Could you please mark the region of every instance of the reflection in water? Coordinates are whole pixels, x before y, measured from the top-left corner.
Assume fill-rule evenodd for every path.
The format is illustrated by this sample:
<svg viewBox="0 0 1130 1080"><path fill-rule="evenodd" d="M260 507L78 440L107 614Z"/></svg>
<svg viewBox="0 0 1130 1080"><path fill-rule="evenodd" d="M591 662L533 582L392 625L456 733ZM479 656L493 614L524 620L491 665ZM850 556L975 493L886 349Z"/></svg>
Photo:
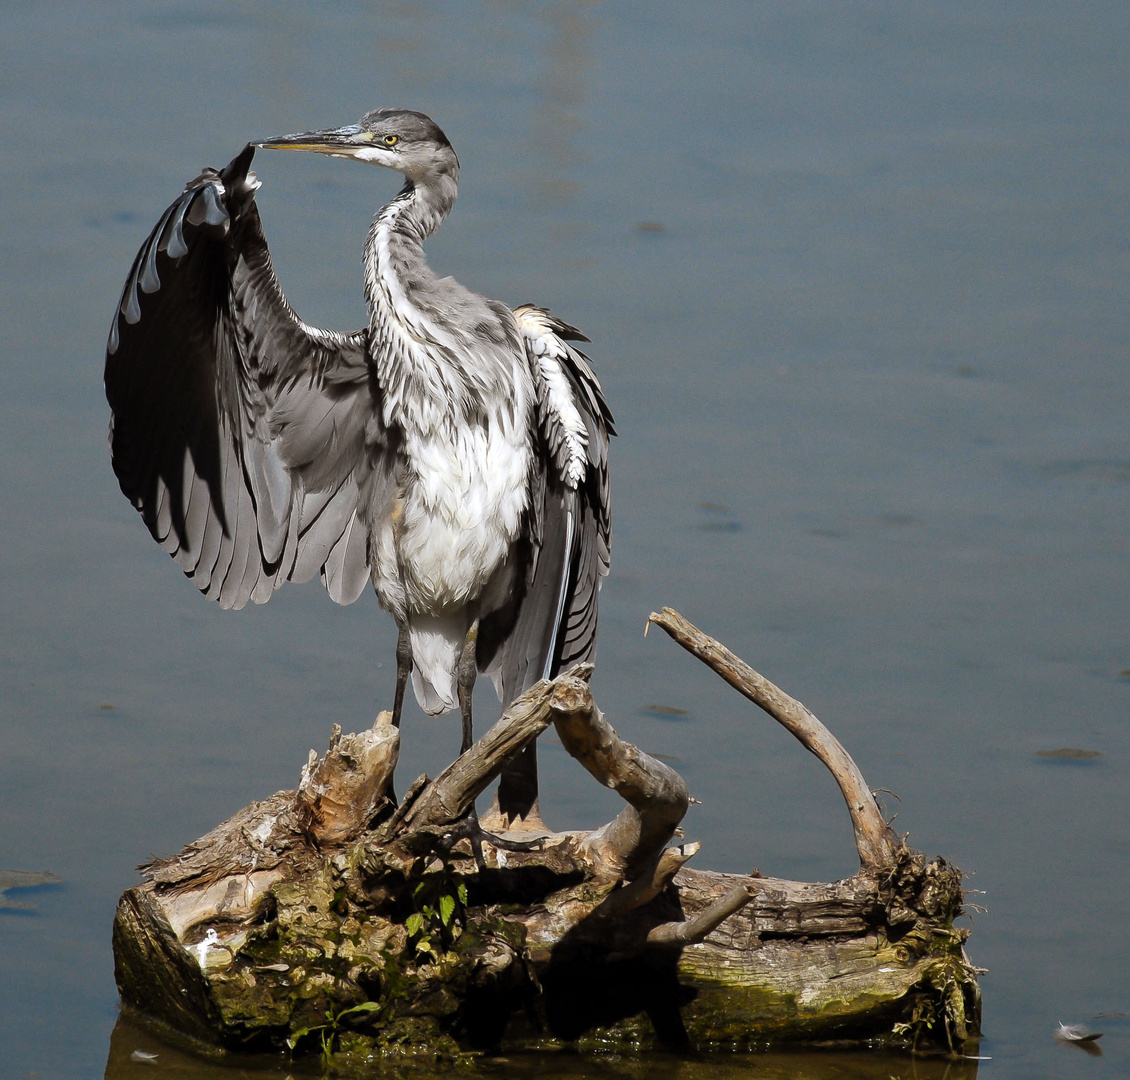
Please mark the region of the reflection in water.
<svg viewBox="0 0 1130 1080"><path fill-rule="evenodd" d="M881 1052L798 1051L751 1054L706 1055L691 1059L660 1054L641 1057L568 1053L516 1055L478 1059L476 1072L503 1080L686 1080L944 1080L975 1080L979 1062L969 1059L952 1061ZM113 1031L104 1080L156 1080L157 1076L188 1080L275 1080L317 1073L317 1058L291 1062L278 1058L246 1058L221 1064L201 1059L161 1042L149 1032L121 1016ZM408 1070L388 1066L378 1075L389 1078L422 1076L419 1066Z"/></svg>
<svg viewBox="0 0 1130 1080"><path fill-rule="evenodd" d="M298 1070L293 1063L281 1058L261 1057L230 1061L223 1064L198 1057L161 1040L145 1028L133 1023L124 1015L119 1018L110 1036L110 1047L104 1076L108 1080L154 1080L158 1077L191 1080L274 1080L307 1072L305 1068Z"/></svg>
<svg viewBox="0 0 1130 1080"><path fill-rule="evenodd" d="M577 176L584 158L577 139L585 120L582 110L590 67L589 46L596 30L595 4L590 0L559 0L544 9L540 17L551 26L553 31L546 45L545 63L540 80L542 93L534 113L533 146L540 169L534 176L534 185L543 202L550 207L561 207L573 202L581 186Z"/></svg>

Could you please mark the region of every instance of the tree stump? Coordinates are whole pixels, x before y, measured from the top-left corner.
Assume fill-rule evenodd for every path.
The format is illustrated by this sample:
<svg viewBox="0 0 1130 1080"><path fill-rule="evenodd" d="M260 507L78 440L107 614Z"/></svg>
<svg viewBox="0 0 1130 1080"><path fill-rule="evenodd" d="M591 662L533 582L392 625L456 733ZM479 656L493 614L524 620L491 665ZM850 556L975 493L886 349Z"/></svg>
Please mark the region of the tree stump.
<svg viewBox="0 0 1130 1080"><path fill-rule="evenodd" d="M783 725L828 766L848 803L860 861L858 874L833 883L808 883L691 869L699 844L671 845L689 801L686 786L675 770L620 739L591 699L587 664L530 688L474 746L434 779L420 777L396 806L390 790L400 738L385 712L370 731L342 736L336 726L324 759L312 753L297 788L254 803L175 856L142 867L143 883L122 895L114 923L116 978L123 1002L137 1016L218 1050L316 1052L344 1072L389 1057L433 1060L482 1051L555 1048L752 1048L787 1042L883 1045L955 1051L980 1028L978 974L963 950L968 931L952 925L963 910L962 874L942 858L928 860L891 833L851 756L810 712L669 608L652 620ZM618 817L593 832L502 832L473 849L467 813L505 764L553 724L569 754L626 801Z"/></svg>

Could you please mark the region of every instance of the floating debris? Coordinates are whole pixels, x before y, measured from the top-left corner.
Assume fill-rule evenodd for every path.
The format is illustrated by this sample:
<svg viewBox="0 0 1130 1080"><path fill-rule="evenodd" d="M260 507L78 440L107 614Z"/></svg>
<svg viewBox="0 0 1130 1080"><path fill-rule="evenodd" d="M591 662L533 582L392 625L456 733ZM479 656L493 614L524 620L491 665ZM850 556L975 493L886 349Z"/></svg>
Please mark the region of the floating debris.
<svg viewBox="0 0 1130 1080"><path fill-rule="evenodd" d="M130 1055L130 1060L136 1062L157 1066L159 1054L152 1052L144 1051L136 1048Z"/></svg>
<svg viewBox="0 0 1130 1080"><path fill-rule="evenodd" d="M1083 1043L1090 1043L1102 1038L1103 1032L1092 1032L1083 1024L1066 1024L1059 1022L1055 1031L1055 1038L1061 1041Z"/></svg>
<svg viewBox="0 0 1130 1080"><path fill-rule="evenodd" d="M665 227L662 223L654 221L641 221L636 224L637 231L644 233L662 233L666 231Z"/></svg>
<svg viewBox="0 0 1130 1080"><path fill-rule="evenodd" d="M699 522L696 527L699 531L721 533L739 532L742 528L741 524L731 516L729 507L723 504L707 501L699 502L698 508L700 512L707 519Z"/></svg>
<svg viewBox="0 0 1130 1080"><path fill-rule="evenodd" d="M688 710L673 706L658 703L648 704L643 706L641 711L646 714L654 716L661 719L670 720L677 720L689 716Z"/></svg>
<svg viewBox="0 0 1130 1080"><path fill-rule="evenodd" d="M1072 747L1065 747L1054 749L1036 751L1036 756L1041 758L1079 761L1092 760L1103 756L1102 752Z"/></svg>
<svg viewBox="0 0 1130 1080"><path fill-rule="evenodd" d="M61 884L62 879L49 871L35 872L11 870L0 870L0 909L34 910L34 905L25 902L12 900L5 895L8 889L21 889L38 887L44 885Z"/></svg>

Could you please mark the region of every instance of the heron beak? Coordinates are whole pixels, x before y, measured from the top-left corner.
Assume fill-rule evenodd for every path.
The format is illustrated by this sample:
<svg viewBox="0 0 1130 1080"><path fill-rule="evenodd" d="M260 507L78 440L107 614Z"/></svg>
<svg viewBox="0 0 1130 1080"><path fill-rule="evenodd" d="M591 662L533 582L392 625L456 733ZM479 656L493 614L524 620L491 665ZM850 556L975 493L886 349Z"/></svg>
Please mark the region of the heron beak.
<svg viewBox="0 0 1130 1080"><path fill-rule="evenodd" d="M257 142L253 145L266 149L315 152L338 157L354 157L361 151L372 145L372 135L362 129L360 125L355 124L343 127L291 134Z"/></svg>

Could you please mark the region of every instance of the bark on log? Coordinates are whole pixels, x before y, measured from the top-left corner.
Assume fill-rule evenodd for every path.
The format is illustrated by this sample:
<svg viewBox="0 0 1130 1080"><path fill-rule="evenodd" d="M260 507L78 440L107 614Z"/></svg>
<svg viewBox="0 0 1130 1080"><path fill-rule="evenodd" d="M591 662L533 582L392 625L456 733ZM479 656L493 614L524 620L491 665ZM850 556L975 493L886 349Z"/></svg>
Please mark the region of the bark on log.
<svg viewBox="0 0 1130 1080"><path fill-rule="evenodd" d="M210 1046L241 1050L328 1046L337 1069L368 1068L375 1058L405 1054L452 1058L484 1048L606 1047L731 1048L828 1039L958 1047L979 1025L979 990L954 920L962 911L961 871L908 849L886 827L855 763L813 715L668 608L651 618L784 725L833 770L852 812L861 872L839 883L807 883L693 870L685 865L699 845L668 846L688 805L686 786L675 770L620 739L591 700L587 665L528 690L476 744L435 779L419 778L394 810L389 798L398 745L395 729L380 719L370 732L343 737L335 730L327 758L308 762L299 789L253 804L175 857L143 868L144 883L123 895L113 929L116 973L123 1002L138 1013ZM481 842L481 864L474 856L464 815L501 768L552 723L566 748L598 781L621 793L626 805L615 820L592 832L547 833L533 850L515 850L515 835Z"/></svg>

